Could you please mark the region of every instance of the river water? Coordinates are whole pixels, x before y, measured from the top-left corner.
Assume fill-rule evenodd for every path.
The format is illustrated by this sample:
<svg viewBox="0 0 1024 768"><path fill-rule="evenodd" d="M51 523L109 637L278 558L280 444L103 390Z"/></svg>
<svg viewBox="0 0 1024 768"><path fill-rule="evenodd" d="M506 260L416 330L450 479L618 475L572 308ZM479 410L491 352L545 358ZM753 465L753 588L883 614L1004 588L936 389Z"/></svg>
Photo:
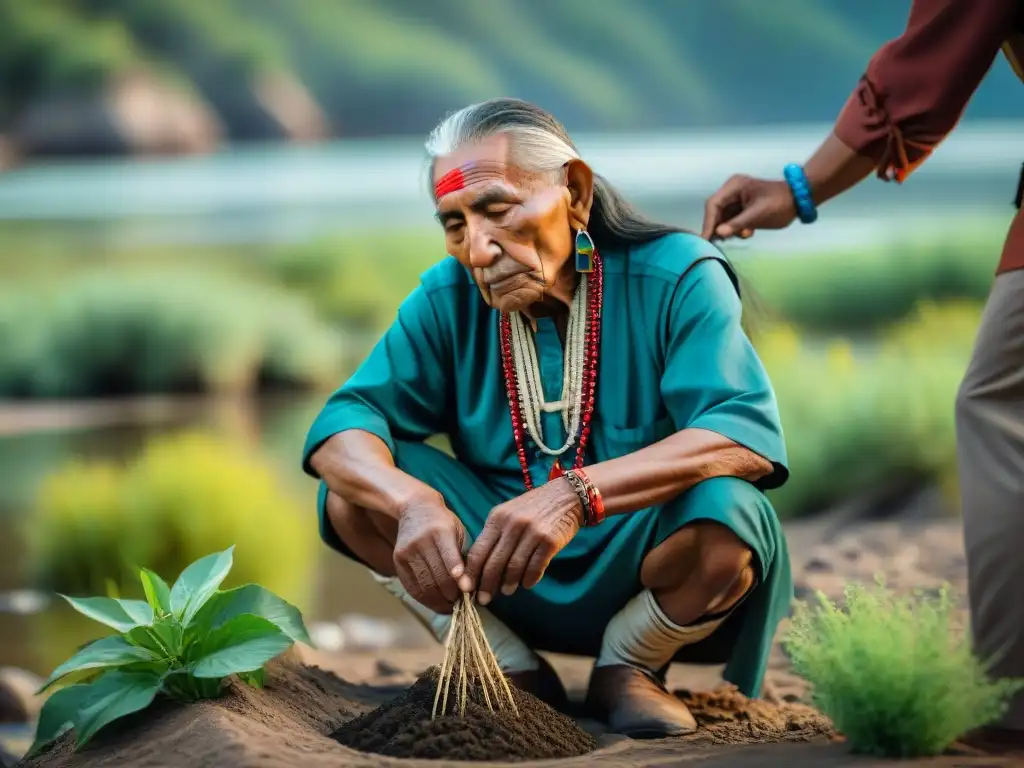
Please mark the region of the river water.
<svg viewBox="0 0 1024 768"><path fill-rule="evenodd" d="M276 145L231 149L209 156L140 162L124 159L38 165L0 173L0 227L104 239L105 243L129 247L143 243L259 243L304 240L321 234L377 226L396 228L432 226L421 143L412 138L371 141L344 141L308 147ZM891 240L909 232L992 218L1001 223L1007 219L1024 153L1024 123L1012 122L965 122L902 188L877 182L866 184L830 204L814 227L760 235L759 248L787 252L833 245L860 246ZM826 124L705 132L694 131L646 135L578 136L582 156L653 215L692 228L699 228L704 198L733 172L777 177L784 163L804 161L830 129Z"/></svg>

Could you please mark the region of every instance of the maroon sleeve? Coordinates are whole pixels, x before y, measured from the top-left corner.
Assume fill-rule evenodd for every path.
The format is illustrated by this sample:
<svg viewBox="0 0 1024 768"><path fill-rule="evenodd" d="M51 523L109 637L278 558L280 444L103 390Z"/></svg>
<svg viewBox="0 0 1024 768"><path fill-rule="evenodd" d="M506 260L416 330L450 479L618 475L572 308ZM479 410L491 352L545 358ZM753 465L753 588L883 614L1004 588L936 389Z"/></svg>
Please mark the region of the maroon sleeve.
<svg viewBox="0 0 1024 768"><path fill-rule="evenodd" d="M1017 0L914 0L905 33L884 45L871 60L863 77L843 108L835 127L835 135L853 150L876 161L880 179L903 181L932 151L956 125L967 104L987 72L1005 40L1012 34L1023 5Z"/></svg>

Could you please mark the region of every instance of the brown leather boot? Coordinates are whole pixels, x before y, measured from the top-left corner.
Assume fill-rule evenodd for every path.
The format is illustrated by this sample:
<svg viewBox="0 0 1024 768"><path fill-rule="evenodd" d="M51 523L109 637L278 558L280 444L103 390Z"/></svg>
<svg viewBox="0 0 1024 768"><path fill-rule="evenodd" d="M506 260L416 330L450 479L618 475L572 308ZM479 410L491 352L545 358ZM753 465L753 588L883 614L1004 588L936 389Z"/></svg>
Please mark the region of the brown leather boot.
<svg viewBox="0 0 1024 768"><path fill-rule="evenodd" d="M590 680L586 703L587 709L593 716L606 721L610 731L636 739L649 739L683 735L697 730L697 722L684 703L670 693L655 676L627 665L610 665L594 668Z"/></svg>
<svg viewBox="0 0 1024 768"><path fill-rule="evenodd" d="M536 670L514 673L507 675L509 680L514 686L523 691L531 694L556 710L564 712L568 703L568 697L562 682L553 668L544 658L540 656L540 667Z"/></svg>

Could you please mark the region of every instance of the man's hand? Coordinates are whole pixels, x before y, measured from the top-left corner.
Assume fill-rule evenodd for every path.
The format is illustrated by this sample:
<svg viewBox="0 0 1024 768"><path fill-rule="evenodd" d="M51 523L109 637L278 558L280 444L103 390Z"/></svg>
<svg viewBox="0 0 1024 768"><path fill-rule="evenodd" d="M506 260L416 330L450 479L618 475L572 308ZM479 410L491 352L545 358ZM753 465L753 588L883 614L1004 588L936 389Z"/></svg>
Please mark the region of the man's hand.
<svg viewBox="0 0 1024 768"><path fill-rule="evenodd" d="M796 218L796 208L791 191L785 181L756 179L748 176L733 176L706 201L702 237L707 240L715 238L726 239L737 236L743 238L750 237L757 229L782 229L790 225Z"/></svg>
<svg viewBox="0 0 1024 768"><path fill-rule="evenodd" d="M565 477L556 479L492 509L481 533L466 556L467 572L477 588L477 600L482 605L486 605L500 587L503 594L510 595L521 585L530 589L539 582L554 556L566 546L581 527L582 511L579 499Z"/></svg>
<svg viewBox="0 0 1024 768"><path fill-rule="evenodd" d="M448 614L462 591L470 591L471 583L466 576L462 550L466 537L465 528L439 496L409 503L399 515L397 536L394 552L394 563L398 578L412 597L428 608L442 614Z"/></svg>

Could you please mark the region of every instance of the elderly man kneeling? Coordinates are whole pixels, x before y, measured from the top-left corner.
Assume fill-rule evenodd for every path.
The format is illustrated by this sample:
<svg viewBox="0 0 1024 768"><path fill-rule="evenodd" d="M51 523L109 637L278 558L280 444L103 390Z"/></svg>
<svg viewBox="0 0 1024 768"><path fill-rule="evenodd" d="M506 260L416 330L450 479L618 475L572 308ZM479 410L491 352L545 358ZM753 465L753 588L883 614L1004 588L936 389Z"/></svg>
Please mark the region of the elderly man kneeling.
<svg viewBox="0 0 1024 768"><path fill-rule="evenodd" d="M635 737L676 736L696 728L690 711L664 689L664 674L672 660L725 665L725 677L750 696L758 694L775 631L793 595L785 536L763 491L783 484L788 473L776 402L768 378L742 327L736 278L721 252L695 235L649 221L583 161L562 126L548 113L523 101L500 99L468 107L441 122L428 140L434 201L450 257L430 268L400 308L396 320L353 376L330 398L308 432L303 467L320 481L320 534L333 549L366 565L380 582L443 639L454 602L463 591L476 593L487 636L512 683L560 707L565 689L538 651L595 656L586 705L614 731ZM454 458L422 442L435 434L449 435Z"/></svg>

